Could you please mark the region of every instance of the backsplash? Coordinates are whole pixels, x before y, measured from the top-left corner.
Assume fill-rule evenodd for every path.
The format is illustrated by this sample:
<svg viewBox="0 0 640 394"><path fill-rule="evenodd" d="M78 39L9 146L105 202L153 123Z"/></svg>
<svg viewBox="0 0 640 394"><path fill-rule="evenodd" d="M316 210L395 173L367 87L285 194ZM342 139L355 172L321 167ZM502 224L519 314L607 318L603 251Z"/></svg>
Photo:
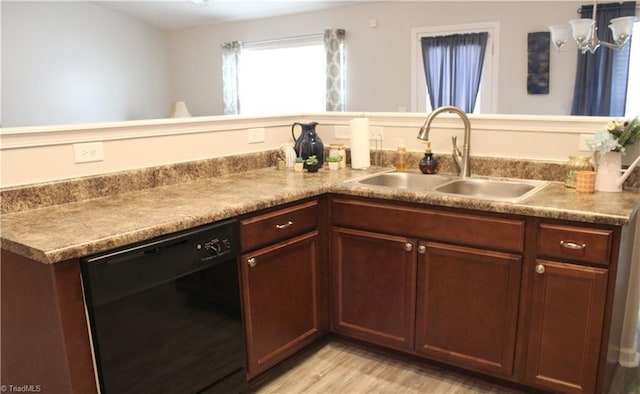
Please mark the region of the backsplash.
<svg viewBox="0 0 640 394"><path fill-rule="evenodd" d="M261 168L276 166L277 149L261 152L244 154L145 168L102 175L0 189L1 213L16 212L130 192L248 171ZM537 161L518 159L479 157L471 156L471 175L545 180L563 182L565 178L565 163ZM371 165L386 167L394 166L395 150L371 151ZM436 156L440 163L440 173L454 173L458 170L450 155ZM625 188L640 189L640 168L636 168L625 183ZM418 164L424 153L410 152L407 162L409 171L418 171ZM347 149L347 162L350 163L350 155Z"/></svg>

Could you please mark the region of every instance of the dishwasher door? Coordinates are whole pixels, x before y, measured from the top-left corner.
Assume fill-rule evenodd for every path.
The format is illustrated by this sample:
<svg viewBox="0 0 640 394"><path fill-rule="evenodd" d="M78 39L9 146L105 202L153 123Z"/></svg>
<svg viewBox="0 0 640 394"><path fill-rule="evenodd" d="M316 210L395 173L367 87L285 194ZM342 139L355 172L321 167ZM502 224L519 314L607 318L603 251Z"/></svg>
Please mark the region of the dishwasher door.
<svg viewBox="0 0 640 394"><path fill-rule="evenodd" d="M170 236L150 242L81 260L81 265L100 385L102 393L155 393L240 392L246 385L245 359L237 265L237 234L214 227Z"/></svg>

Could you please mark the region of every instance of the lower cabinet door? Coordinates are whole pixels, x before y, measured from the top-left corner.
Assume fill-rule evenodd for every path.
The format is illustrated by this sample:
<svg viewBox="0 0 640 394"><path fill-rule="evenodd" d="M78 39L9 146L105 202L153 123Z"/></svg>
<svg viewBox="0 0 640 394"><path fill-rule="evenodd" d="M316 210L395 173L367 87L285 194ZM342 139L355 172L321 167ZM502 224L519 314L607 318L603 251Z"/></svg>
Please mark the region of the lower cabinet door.
<svg viewBox="0 0 640 394"><path fill-rule="evenodd" d="M419 245L418 264L416 325L416 351L436 360L496 375L507 376L512 375L515 353L516 332L522 257L517 255L438 243L426 242Z"/></svg>
<svg viewBox="0 0 640 394"><path fill-rule="evenodd" d="M372 343L394 348L408 350L412 349L414 332L415 288L415 270L416 260L415 243L401 237L356 230L334 227L332 234L332 327L335 332Z"/></svg>
<svg viewBox="0 0 640 394"><path fill-rule="evenodd" d="M245 254L240 257L240 268L244 310L248 376L252 378L310 343L323 333L319 292L321 288L319 269L318 232L313 232L254 252Z"/></svg>
<svg viewBox="0 0 640 394"><path fill-rule="evenodd" d="M595 391L605 306L607 279L608 274L606 269L595 268L563 263L538 260L535 269L532 292L531 328L527 350L527 379L529 383L544 389L566 393L590 393Z"/></svg>

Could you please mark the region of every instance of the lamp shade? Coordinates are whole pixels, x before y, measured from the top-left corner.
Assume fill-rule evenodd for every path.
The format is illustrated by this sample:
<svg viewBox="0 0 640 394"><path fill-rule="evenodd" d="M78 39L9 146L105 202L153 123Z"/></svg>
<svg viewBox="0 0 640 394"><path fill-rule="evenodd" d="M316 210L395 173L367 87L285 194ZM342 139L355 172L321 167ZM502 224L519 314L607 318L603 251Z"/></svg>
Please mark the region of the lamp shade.
<svg viewBox="0 0 640 394"><path fill-rule="evenodd" d="M553 25L549 27L551 35L551 40L554 45L558 48L560 48L566 44L568 40L569 36L570 26L568 25Z"/></svg>
<svg viewBox="0 0 640 394"><path fill-rule="evenodd" d="M610 20L609 28L611 29L613 35L614 41L620 45L624 44L631 35L633 30L633 25L637 19L636 17L632 16L625 17L621 17L615 18Z"/></svg>
<svg viewBox="0 0 640 394"><path fill-rule="evenodd" d="M593 19L575 19L568 22L571 26L572 32L573 37L578 44L582 45L589 42L595 22Z"/></svg>
<svg viewBox="0 0 640 394"><path fill-rule="evenodd" d="M191 117L191 115L188 110L185 102L183 101L178 101L172 103L170 110L167 116L167 117L171 118L190 117Z"/></svg>

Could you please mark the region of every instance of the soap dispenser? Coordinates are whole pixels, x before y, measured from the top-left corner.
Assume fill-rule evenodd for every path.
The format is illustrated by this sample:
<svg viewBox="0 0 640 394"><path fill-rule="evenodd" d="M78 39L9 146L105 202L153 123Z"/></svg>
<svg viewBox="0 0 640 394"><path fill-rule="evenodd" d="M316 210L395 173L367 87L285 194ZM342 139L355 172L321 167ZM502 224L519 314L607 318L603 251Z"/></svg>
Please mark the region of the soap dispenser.
<svg viewBox="0 0 640 394"><path fill-rule="evenodd" d="M408 154L404 142L405 141L401 139L397 149L395 161L395 170L398 172L406 172L407 168L407 158Z"/></svg>
<svg viewBox="0 0 640 394"><path fill-rule="evenodd" d="M426 141L427 146L424 157L419 163L419 167L422 173L427 174L436 174L438 171L438 167L439 163L433 156L430 145L430 141Z"/></svg>

